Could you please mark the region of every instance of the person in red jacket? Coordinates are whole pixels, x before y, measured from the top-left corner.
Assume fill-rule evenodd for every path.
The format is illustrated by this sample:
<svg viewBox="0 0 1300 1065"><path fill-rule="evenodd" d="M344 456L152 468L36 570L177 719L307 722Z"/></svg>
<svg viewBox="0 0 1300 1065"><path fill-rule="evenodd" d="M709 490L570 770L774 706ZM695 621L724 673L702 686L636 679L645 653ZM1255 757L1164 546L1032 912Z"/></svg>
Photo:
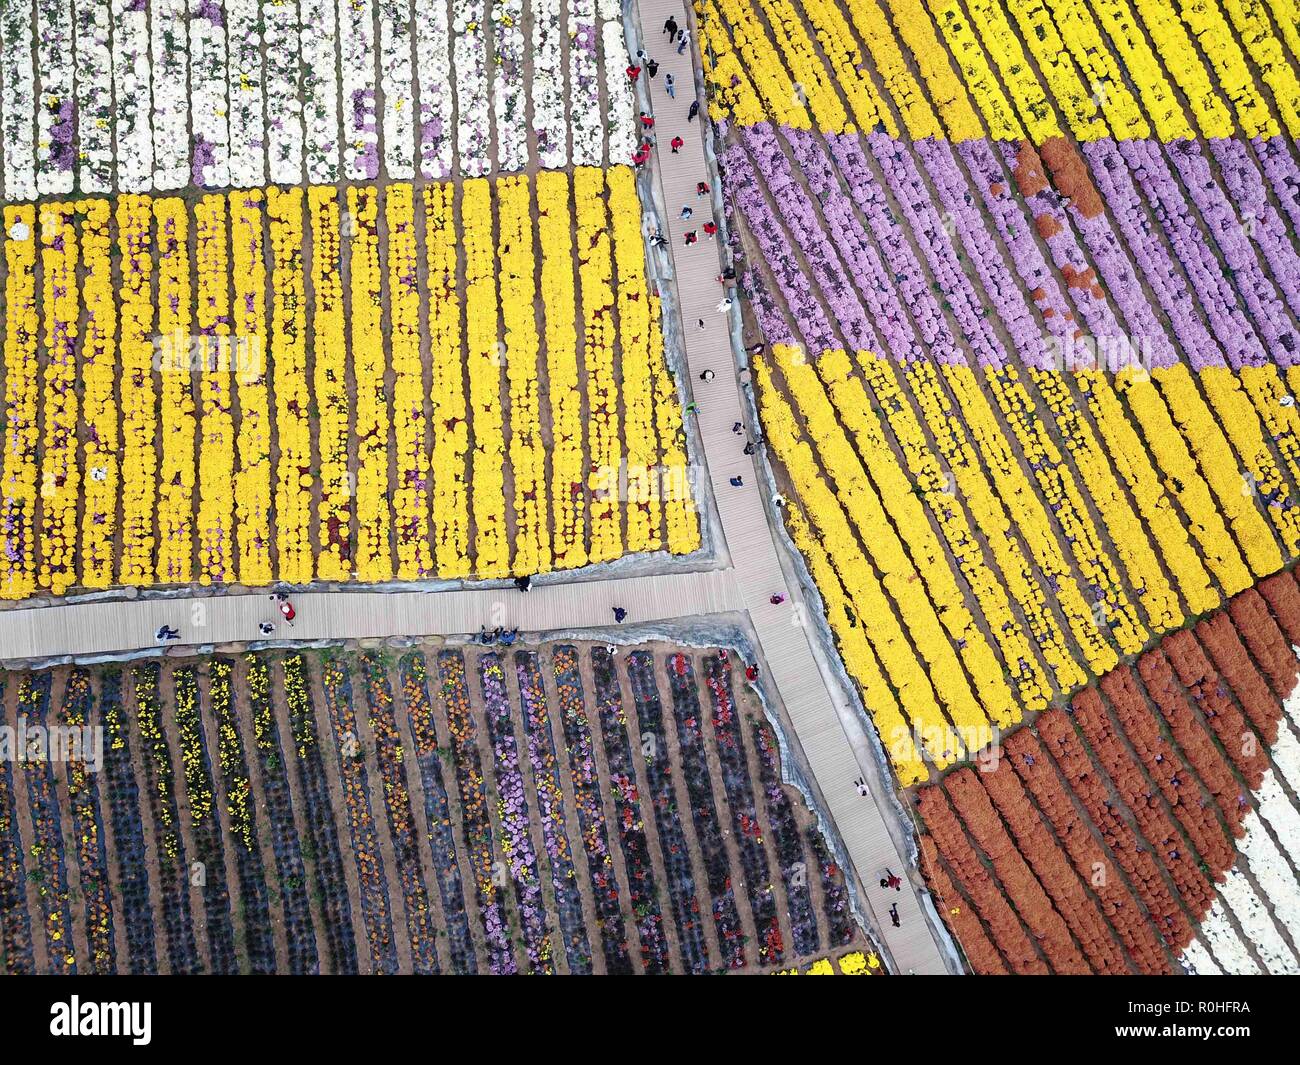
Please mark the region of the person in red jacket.
<svg viewBox="0 0 1300 1065"><path fill-rule="evenodd" d="M633 64L626 67L626 72L629 80L635 84L641 72L641 66Z"/></svg>
<svg viewBox="0 0 1300 1065"><path fill-rule="evenodd" d="M670 143L672 154L677 154L684 145L684 140L679 136L674 136Z"/></svg>

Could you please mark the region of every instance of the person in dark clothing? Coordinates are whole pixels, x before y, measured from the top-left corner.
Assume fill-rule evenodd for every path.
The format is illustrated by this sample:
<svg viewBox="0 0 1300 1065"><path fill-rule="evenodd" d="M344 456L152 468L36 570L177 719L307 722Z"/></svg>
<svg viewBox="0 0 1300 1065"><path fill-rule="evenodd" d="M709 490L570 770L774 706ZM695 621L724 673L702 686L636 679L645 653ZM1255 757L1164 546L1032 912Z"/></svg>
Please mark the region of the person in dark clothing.
<svg viewBox="0 0 1300 1065"><path fill-rule="evenodd" d="M179 639L179 631L170 625L163 625L156 633L155 639L161 642Z"/></svg>
<svg viewBox="0 0 1300 1065"><path fill-rule="evenodd" d="M646 68L649 78L652 79L656 77L659 69L659 65L656 60L651 59L646 63Z"/></svg>
<svg viewBox="0 0 1300 1065"><path fill-rule="evenodd" d="M699 104L698 100L694 100L691 104L688 110L688 122L695 119L699 110Z"/></svg>
<svg viewBox="0 0 1300 1065"><path fill-rule="evenodd" d="M737 435L743 435L743 427L741 422L733 423L732 432Z"/></svg>
<svg viewBox="0 0 1300 1065"><path fill-rule="evenodd" d="M668 35L670 41L676 37L678 32L678 26L674 18L670 16L666 21L663 28L663 32Z"/></svg>
<svg viewBox="0 0 1300 1065"><path fill-rule="evenodd" d="M616 623L622 623L625 619L627 615L627 611L622 606L615 606L613 609L613 613Z"/></svg>
<svg viewBox="0 0 1300 1065"><path fill-rule="evenodd" d="M901 920L897 910L897 902L890 908L889 913L893 927L897 928L901 927Z"/></svg>
<svg viewBox="0 0 1300 1065"><path fill-rule="evenodd" d="M752 441L748 441L743 449L743 453L748 456L753 455L756 450L756 444Z"/></svg>
<svg viewBox="0 0 1300 1065"><path fill-rule="evenodd" d="M743 486L743 477L739 475L729 478L729 482L732 486L737 487Z"/></svg>
<svg viewBox="0 0 1300 1065"><path fill-rule="evenodd" d="M522 592L526 592L530 590L531 582L531 577L527 575L523 576L517 577L514 580L515 587Z"/></svg>

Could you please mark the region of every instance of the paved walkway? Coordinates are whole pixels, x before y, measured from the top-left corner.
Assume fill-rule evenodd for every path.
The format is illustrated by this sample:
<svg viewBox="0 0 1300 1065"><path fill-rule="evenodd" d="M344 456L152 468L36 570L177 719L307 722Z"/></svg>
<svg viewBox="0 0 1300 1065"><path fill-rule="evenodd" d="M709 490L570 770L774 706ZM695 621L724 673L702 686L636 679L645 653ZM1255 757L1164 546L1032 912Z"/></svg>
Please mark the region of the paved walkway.
<svg viewBox="0 0 1300 1065"><path fill-rule="evenodd" d="M758 637L767 692L779 696L827 812L836 825L859 876L862 898L898 972L939 973L946 971L942 954L914 891L882 891L877 884L887 867L902 875L908 868L885 823L898 815L887 787L880 781L858 718L836 678L825 675L809 641L810 629L798 623L803 607L795 585L788 579L767 517L764 478L743 449L746 438L733 433L734 423L745 421L728 315L717 308L726 291L717 279L722 269L717 241L704 235L704 223L713 219L712 197L697 195L697 183L716 181L708 165L705 116L688 121L688 108L697 95L693 58L698 54L695 40L680 55L662 31L668 17L695 31L685 0L638 0L642 47L660 65L657 77L639 76L652 101L656 149L653 169L659 182L674 265L675 301L679 309L691 386L699 408L688 426L698 432L734 572L736 591ZM864 777L877 787L863 798L853 782ZM902 927L892 928L887 908L897 902ZM775 606L769 599L777 590L786 594L786 602ZM675 81L675 100L664 89L670 73ZM684 142L676 154L670 148L676 136ZM698 242L687 246L685 236L694 230ZM681 220L681 209L689 204L693 216ZM698 377L706 369L716 374L710 382Z"/></svg>
<svg viewBox="0 0 1300 1065"><path fill-rule="evenodd" d="M264 593L92 602L0 611L0 660L127 653L155 646L154 633L165 623L181 631L177 647L263 640L257 623L277 621L276 637L298 640L464 634L499 625L542 633L612 626L614 605L628 610L628 624L688 621L720 615L747 616L757 640L764 692L784 709L822 805L838 830L859 878L861 900L898 973L947 972L940 943L915 890L883 891L877 886L886 869L904 875L902 815L876 761L860 715L849 702L831 663L814 650L799 587L769 525L763 478L732 425L746 420L727 317L716 306L726 293L717 279L722 267L717 243L704 234L703 224L712 219L712 197L696 195L697 183L716 180L709 168L702 119L687 122L687 109L695 96L694 43L679 56L661 31L668 16L690 25L684 0L639 0L643 47L660 63L658 78L640 77L654 109L657 147L650 179L658 184L673 263L672 297L680 311L687 366L698 411L686 421L705 457L725 543L717 547L726 569L537 585L527 595L511 588L421 592L320 591L293 594L297 616L291 629L279 622L276 606ZM887 909L896 902L902 927L893 929ZM664 91L668 74L675 78L676 100ZM854 783L865 778L872 793L862 797ZM675 155L668 146L679 135L685 143ZM693 208L689 221L678 218L684 204ZM685 245L685 233L695 230L698 243ZM769 601L775 591L787 596L781 605ZM698 377L706 368L716 375L708 382Z"/></svg>

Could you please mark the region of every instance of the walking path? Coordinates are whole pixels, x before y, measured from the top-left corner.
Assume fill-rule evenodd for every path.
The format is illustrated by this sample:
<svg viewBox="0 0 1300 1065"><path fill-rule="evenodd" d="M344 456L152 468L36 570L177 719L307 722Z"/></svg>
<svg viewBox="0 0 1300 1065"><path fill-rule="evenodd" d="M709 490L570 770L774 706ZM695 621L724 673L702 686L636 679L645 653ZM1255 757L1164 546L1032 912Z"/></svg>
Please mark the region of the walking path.
<svg viewBox="0 0 1300 1065"><path fill-rule="evenodd" d="M332 591L294 593L294 627L281 623L275 603L262 593L73 603L0 612L0 660L123 654L155 647L154 633L165 624L180 630L179 647L259 641L258 622L276 621L275 638L301 640L473 634L483 625L546 632L612 627L614 606L626 608L630 625L743 614L753 628L764 694L784 709L822 809L836 827L858 876L862 903L897 973L943 973L952 954L913 885L901 893L878 888L886 869L906 874L904 815L828 655L816 653L797 577L773 536L763 473L743 450L747 437L733 432L734 423L747 421L728 323L736 308L720 313L719 249L702 227L713 218L712 197L697 195L697 183L715 181L708 165L704 116L688 122L687 109L696 96L694 42L679 55L661 31L668 17L693 28L684 0L639 0L642 47L660 63L657 78L639 78L654 107L656 151L653 168L672 260L671 300L679 308L687 368L698 410L686 419L704 457L725 543L716 546L726 568L568 583L537 582L526 595L511 588L396 592ZM888 910L896 902L902 925L892 928ZM675 100L664 91L668 74L675 78ZM693 208L689 221L678 217L684 204ZM669 150L675 136L684 142L677 154ZM870 794L859 794L857 780L866 780ZM685 233L694 230L698 241L686 246ZM787 597L778 605L769 600L776 591ZM715 372L710 382L698 377L706 369Z"/></svg>

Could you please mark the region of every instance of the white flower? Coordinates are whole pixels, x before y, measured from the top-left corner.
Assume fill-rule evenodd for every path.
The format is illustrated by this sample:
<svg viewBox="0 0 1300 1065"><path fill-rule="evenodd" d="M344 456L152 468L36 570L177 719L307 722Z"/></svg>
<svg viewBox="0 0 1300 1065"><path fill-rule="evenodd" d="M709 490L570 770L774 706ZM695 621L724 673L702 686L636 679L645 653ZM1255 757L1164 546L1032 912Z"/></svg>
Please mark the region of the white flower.
<svg viewBox="0 0 1300 1065"><path fill-rule="evenodd" d="M416 40L420 105L419 150L421 172L425 178L436 180L450 177L452 173L455 121L447 6L442 0L415 0Z"/></svg>
<svg viewBox="0 0 1300 1065"><path fill-rule="evenodd" d="M409 4L403 0L378 0L380 19L380 64L384 102L383 127L385 165L390 178L405 180L414 177L414 133L415 107L412 92L412 48L410 24L411 14Z"/></svg>
<svg viewBox="0 0 1300 1065"><path fill-rule="evenodd" d="M336 183L340 178L339 84L336 70L337 42L334 0L299 0L301 29L294 37L301 43L302 125L296 127L301 141L299 156L304 155L308 182L315 184ZM295 53L289 59L289 72L298 70L297 57ZM292 166L301 169L302 158L298 157ZM296 97L293 105L297 114Z"/></svg>
<svg viewBox="0 0 1300 1065"><path fill-rule="evenodd" d="M1198 931L1220 968L1230 975L1255 975L1259 973L1258 966L1250 955L1227 916L1221 899L1216 900L1200 924Z"/></svg>

